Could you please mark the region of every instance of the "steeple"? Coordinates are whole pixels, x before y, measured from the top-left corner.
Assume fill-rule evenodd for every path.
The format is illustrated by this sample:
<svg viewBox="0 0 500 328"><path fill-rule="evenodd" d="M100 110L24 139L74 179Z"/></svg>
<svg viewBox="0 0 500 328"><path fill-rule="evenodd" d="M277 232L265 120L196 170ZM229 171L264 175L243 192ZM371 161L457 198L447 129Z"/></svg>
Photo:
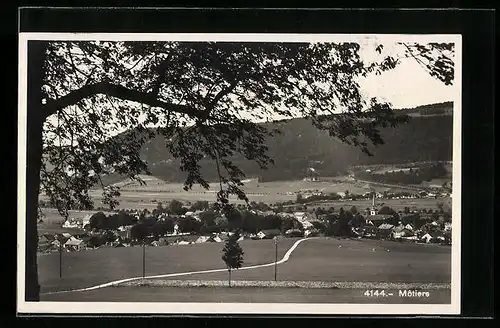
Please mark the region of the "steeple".
<svg viewBox="0 0 500 328"><path fill-rule="evenodd" d="M372 198L372 208L370 210L370 215L377 215L378 213L378 212L375 205L375 191L373 191Z"/></svg>

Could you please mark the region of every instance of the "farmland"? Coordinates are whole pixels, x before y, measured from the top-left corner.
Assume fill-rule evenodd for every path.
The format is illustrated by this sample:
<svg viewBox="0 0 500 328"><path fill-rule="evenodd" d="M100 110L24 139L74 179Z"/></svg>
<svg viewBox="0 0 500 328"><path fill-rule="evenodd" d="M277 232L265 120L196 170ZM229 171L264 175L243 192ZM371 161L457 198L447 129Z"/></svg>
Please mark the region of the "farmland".
<svg viewBox="0 0 500 328"><path fill-rule="evenodd" d="M400 191L405 189L383 187L376 184L370 184L352 181L344 178L324 178L323 181L313 182L297 180L293 181L260 182L256 178L247 180L243 188L247 194L249 201L262 202L269 204L287 201L295 201L297 192L320 191L325 194L349 191L352 194L362 194L373 190L378 192L389 191ZM144 177L148 185L140 186L133 184L121 183L120 209L147 209L151 210L157 207L158 202L168 202L175 199L185 203L193 203L197 201L207 201L212 202L216 201L217 184L210 184L210 190L206 190L199 186L195 186L189 191L184 191L182 183L168 183L153 177ZM404 209L404 207L435 208L437 199L389 199L381 201L398 211ZM371 200L362 200L350 201L346 200L326 203L321 206L346 207L355 206L359 208L365 208L371 205ZM95 201L97 206L101 206L101 190L93 190L89 193ZM444 202L451 206L451 198L438 200ZM237 204L244 202L233 197L231 201Z"/></svg>

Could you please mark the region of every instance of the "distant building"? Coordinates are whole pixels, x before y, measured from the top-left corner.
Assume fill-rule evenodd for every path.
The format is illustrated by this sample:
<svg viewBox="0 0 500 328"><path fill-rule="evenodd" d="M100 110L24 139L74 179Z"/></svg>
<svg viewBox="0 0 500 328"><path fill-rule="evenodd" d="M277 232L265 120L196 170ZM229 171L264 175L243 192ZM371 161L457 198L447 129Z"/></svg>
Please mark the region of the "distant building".
<svg viewBox="0 0 500 328"><path fill-rule="evenodd" d="M278 229L271 229L267 230L263 230L258 233L257 236L260 239L271 239L275 237L275 236L279 236L281 235L281 231Z"/></svg>
<svg viewBox="0 0 500 328"><path fill-rule="evenodd" d="M381 224L378 228L378 236L381 238L386 238L390 236L394 227L394 225L393 225L385 223L383 224Z"/></svg>
<svg viewBox="0 0 500 328"><path fill-rule="evenodd" d="M79 251L83 249L85 245L81 239L71 238L69 239L68 239L64 245L68 250L77 251Z"/></svg>
<svg viewBox="0 0 500 328"><path fill-rule="evenodd" d="M375 192L373 192L372 197L372 207L370 209L369 215L372 216L374 216L378 214L378 210L375 205Z"/></svg>
<svg viewBox="0 0 500 328"><path fill-rule="evenodd" d="M314 168L313 167L309 167L306 171L306 172L305 176L304 181L319 181L319 176L320 178L319 172Z"/></svg>

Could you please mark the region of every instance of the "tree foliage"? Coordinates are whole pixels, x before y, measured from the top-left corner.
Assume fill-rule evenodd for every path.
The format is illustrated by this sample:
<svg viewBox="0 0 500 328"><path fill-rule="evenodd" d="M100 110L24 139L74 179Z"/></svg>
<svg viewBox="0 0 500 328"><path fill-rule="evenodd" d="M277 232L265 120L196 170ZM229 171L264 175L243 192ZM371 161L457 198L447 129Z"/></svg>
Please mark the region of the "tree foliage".
<svg viewBox="0 0 500 328"><path fill-rule="evenodd" d="M231 286L231 270L235 269L239 269L243 264L243 257L244 253L241 247L238 242L240 235L239 233L235 233L230 236L226 242L224 247L222 251L223 252L222 259L226 265L228 269L229 277L229 286Z"/></svg>
<svg viewBox="0 0 500 328"><path fill-rule="evenodd" d="M274 161L266 155L265 137L278 132L267 130L254 122L276 115L283 117L303 116L310 119L316 127L347 143L354 144L369 153L369 144L383 143L379 133L380 128L406 122L407 118L394 114L389 104L374 99L364 100L356 78L394 68L400 60L388 57L378 63L365 63L359 55L360 46L356 43L290 43L162 42L114 42L62 41L46 43L43 86L45 122L44 131L44 163L41 171L43 188L57 208L64 212L66 208L75 206L92 207L92 200L86 191L100 182L100 176L114 172L136 179L139 173L149 173L148 165L139 156L140 147L154 134L147 128L152 126L165 137L165 145L176 159L180 159L180 168L188 174L184 185L188 190L194 184L209 185L200 172L199 160L211 158L217 166L221 184L218 196L221 205L226 205L231 194L246 200L241 181L245 174L231 162L231 156L239 154L265 168ZM405 44L409 56L416 58L439 79L449 84L453 79L450 55L443 54L453 50L452 46L440 44ZM103 200L111 207L117 206L118 187L103 186ZM129 130L120 138L109 138L111 130Z"/></svg>

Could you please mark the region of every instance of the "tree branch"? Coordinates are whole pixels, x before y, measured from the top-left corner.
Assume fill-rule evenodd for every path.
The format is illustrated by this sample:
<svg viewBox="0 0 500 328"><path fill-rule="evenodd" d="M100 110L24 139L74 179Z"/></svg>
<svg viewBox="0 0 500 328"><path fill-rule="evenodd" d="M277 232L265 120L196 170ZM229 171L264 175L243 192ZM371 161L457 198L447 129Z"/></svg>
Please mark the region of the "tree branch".
<svg viewBox="0 0 500 328"><path fill-rule="evenodd" d="M156 95L143 92L127 88L120 85L116 85L108 82L100 82L93 84L88 84L57 99L49 100L43 105L45 112L45 117L47 117L66 107L76 104L83 99L98 94L103 94L125 100L133 101L154 107L159 107L174 112L186 114L192 117L201 117L201 112L193 108L188 106L169 103L157 99Z"/></svg>

